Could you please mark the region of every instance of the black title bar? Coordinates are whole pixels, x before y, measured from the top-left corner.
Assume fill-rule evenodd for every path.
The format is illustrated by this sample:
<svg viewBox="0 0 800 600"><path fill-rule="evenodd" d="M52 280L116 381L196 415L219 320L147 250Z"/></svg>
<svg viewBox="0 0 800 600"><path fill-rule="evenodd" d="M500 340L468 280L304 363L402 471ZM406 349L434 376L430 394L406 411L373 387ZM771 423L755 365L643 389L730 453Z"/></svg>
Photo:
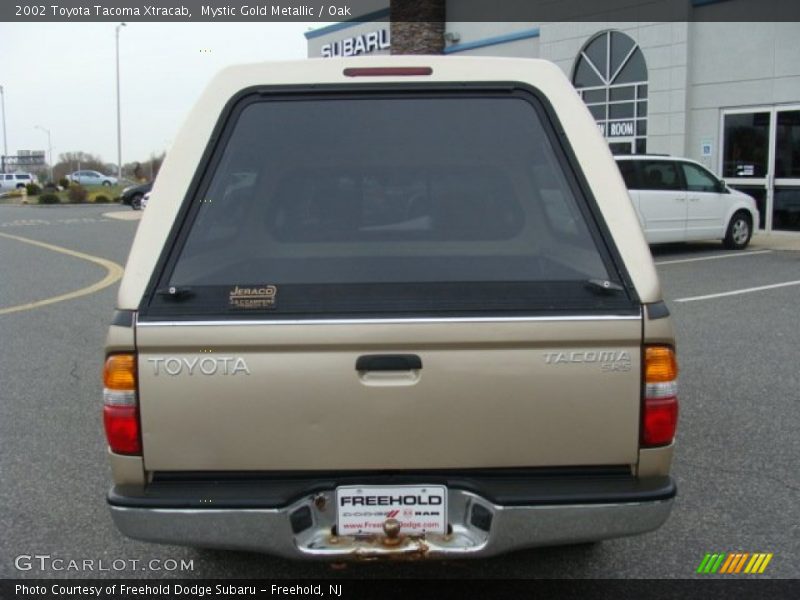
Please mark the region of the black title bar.
<svg viewBox="0 0 800 600"><path fill-rule="evenodd" d="M563 600L605 598L617 600L681 599L728 600L767 598L771 600L794 599L800 595L800 585L797 580L768 580L732 576L728 579L656 580L503 580L471 579L466 575L470 570L463 568L465 576L459 579L353 579L332 575L329 580L201 579L188 580L70 579L0 580L0 597L4 600L167 600L177 599L228 600L232 598L263 600L279 598L294 600L308 599L353 600L363 599L380 600L422 600L429 599L442 600L558 598ZM408 576L414 565L397 561L392 568L399 577Z"/></svg>
<svg viewBox="0 0 800 600"><path fill-rule="evenodd" d="M3 0L0 4L0 21L13 22L216 22L326 22L387 20L389 13L389 0L271 0L234 1L214 0L146 0L139 2L128 0L46 0L38 2L27 0ZM659 22L684 21L800 21L800 3L796 0L492 0L445 0L445 19L450 22L537 22L574 21ZM414 11L414 0L393 0L393 9L399 9L406 21L427 20L429 12Z"/></svg>

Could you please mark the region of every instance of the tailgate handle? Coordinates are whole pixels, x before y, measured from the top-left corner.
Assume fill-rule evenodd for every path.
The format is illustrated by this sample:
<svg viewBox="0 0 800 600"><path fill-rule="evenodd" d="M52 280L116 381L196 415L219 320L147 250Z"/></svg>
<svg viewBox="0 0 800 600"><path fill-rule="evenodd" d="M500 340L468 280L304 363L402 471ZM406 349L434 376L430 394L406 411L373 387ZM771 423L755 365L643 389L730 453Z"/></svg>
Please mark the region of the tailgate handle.
<svg viewBox="0 0 800 600"><path fill-rule="evenodd" d="M361 356L357 359L355 367L357 371L399 371L418 370L422 368L422 362L419 356L412 354L400 354L396 355L365 355Z"/></svg>

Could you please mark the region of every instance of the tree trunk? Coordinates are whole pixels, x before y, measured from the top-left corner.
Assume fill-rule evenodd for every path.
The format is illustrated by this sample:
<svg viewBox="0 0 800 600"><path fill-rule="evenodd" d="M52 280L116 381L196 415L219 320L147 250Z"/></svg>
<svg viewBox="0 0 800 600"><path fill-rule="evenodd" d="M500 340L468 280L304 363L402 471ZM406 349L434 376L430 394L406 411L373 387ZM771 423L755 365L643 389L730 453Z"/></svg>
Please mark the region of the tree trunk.
<svg viewBox="0 0 800 600"><path fill-rule="evenodd" d="M442 54L444 46L445 10L445 0L390 0L390 20L391 54Z"/></svg>

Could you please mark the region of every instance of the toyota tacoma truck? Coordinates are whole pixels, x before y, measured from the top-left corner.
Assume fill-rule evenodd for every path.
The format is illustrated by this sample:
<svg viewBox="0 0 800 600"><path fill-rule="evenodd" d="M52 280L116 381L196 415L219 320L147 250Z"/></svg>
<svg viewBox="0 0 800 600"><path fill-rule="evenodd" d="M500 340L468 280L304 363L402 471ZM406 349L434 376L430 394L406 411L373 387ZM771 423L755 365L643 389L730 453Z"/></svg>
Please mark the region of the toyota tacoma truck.
<svg viewBox="0 0 800 600"><path fill-rule="evenodd" d="M297 558L483 557L528 547L588 542L653 531L667 520L677 490L669 473L678 411L674 334L651 256L618 169L593 119L560 69L542 60L405 56L253 64L228 68L215 77L187 118L161 170L132 246L105 349L103 412L113 476L108 502L115 525L127 536L153 542L256 551Z"/></svg>

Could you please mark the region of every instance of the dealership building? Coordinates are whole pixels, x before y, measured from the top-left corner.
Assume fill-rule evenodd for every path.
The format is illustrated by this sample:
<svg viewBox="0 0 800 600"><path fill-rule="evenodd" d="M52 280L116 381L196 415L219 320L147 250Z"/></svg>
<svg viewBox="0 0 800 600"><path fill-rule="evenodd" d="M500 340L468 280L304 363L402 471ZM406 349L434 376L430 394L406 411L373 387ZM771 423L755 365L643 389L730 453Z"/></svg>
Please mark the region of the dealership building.
<svg viewBox="0 0 800 600"><path fill-rule="evenodd" d="M761 214L760 228L770 231L800 231L800 26L799 22L724 22L704 20L673 22L474 22L449 20L445 25L445 54L455 56L499 56L549 59L560 67L581 95L614 153L656 153L693 158L721 176L731 186L755 197ZM391 46L388 7L361 16L362 22L348 21L306 32L309 57L324 57L390 54ZM722 10L727 1L689 0L694 11ZM452 12L448 2L448 20Z"/></svg>

